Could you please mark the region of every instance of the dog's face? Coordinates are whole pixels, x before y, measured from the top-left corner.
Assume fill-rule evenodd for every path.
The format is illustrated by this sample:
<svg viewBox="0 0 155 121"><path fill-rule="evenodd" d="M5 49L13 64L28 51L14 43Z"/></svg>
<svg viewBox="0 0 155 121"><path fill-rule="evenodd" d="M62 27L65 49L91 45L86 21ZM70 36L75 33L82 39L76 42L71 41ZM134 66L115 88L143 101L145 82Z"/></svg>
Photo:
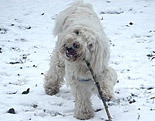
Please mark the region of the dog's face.
<svg viewBox="0 0 155 121"><path fill-rule="evenodd" d="M95 32L90 29L79 27L79 29L75 29L71 27L71 29L63 31L58 37L59 38L58 45L60 54L68 61L71 62L80 62L78 61L85 62L82 60L87 60L91 65L94 69L96 74L97 73L103 71L104 65L105 67L104 63L108 64L109 54L108 43L105 41L100 40L104 38L103 36L99 36L99 34ZM106 38L105 39L106 41Z"/></svg>
<svg viewBox="0 0 155 121"><path fill-rule="evenodd" d="M63 56L64 56L67 61L72 61L83 60L85 58L90 58L93 51L95 47L95 42L91 37L87 37L79 30L75 30L75 31L68 33L70 34L65 35L63 39L62 44L60 47L60 51ZM90 57L88 57L89 55Z"/></svg>

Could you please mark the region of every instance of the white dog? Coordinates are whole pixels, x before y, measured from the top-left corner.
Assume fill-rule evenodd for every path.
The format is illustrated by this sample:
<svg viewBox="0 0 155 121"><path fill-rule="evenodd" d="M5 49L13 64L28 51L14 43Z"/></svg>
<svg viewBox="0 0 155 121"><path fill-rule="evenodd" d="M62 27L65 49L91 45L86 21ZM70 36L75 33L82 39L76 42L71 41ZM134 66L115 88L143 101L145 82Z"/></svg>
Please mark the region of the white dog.
<svg viewBox="0 0 155 121"><path fill-rule="evenodd" d="M109 49L109 42L104 32L101 24L99 19L90 4L84 4L82 0L77 0L72 6L63 11L57 16L54 31L55 36L58 36L58 40L55 48L53 52L51 60L50 67L45 79L46 80L44 85L46 93L50 95L54 95L58 92L62 82L66 80L68 85L70 85L72 92L75 97L75 117L82 120L89 119L95 115L93 111L92 106L90 99L92 92L93 91L97 92L97 88L95 86L93 82L92 76L90 72L85 63L84 59L88 61L91 65L99 83L101 87L102 92L106 99L113 99L114 97L113 86L116 84L117 76L116 72L111 68L110 68L108 63L110 54Z"/></svg>

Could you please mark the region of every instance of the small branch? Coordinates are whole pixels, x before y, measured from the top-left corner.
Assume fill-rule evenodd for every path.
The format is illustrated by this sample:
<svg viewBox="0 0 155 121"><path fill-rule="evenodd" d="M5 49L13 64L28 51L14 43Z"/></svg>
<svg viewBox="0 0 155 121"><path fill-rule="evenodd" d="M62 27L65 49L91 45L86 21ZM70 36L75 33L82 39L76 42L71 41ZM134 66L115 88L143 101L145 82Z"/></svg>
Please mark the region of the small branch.
<svg viewBox="0 0 155 121"><path fill-rule="evenodd" d="M104 99L100 86L98 81L97 83L96 77L89 62L85 60L85 62L89 70L90 71L93 78L95 84L97 88L99 94L104 105L106 112L106 113L108 117L109 121L112 121L112 116L111 118L110 113L108 109L108 106L107 106L105 98Z"/></svg>

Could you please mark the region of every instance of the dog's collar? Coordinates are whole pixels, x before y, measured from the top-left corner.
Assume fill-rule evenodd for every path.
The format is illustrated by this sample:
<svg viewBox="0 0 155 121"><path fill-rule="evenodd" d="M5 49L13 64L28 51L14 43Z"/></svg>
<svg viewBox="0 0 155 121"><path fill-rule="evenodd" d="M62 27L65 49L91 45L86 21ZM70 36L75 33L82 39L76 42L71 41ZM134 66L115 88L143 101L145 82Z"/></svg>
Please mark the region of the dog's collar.
<svg viewBox="0 0 155 121"><path fill-rule="evenodd" d="M92 79L82 79L79 81L83 81L87 82L91 80Z"/></svg>
<svg viewBox="0 0 155 121"><path fill-rule="evenodd" d="M82 81L87 82L92 80L90 79L84 79L78 78L79 81Z"/></svg>

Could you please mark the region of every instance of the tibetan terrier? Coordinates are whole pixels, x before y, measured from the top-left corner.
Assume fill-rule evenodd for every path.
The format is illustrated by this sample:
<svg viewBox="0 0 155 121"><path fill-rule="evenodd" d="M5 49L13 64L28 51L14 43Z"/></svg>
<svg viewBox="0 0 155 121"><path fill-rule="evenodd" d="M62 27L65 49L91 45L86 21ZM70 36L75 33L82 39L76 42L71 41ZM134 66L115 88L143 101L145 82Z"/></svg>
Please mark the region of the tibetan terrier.
<svg viewBox="0 0 155 121"><path fill-rule="evenodd" d="M59 92L59 88L64 80L65 79L67 83L71 88L71 90L75 98L75 112L74 114L76 118L83 120L92 118L94 115L90 99L93 92L97 93L97 89L95 85L91 74L84 60L87 60L91 65L98 82L99 82L103 95L108 101L114 99L114 93L113 88L116 83L117 77L116 71L109 66L109 59L110 55L109 46L109 41L106 36L99 18L94 11L92 6L83 2L82 0L78 0L73 3L70 7L59 13L56 19L56 22L54 30L54 35L58 37L56 44L51 57L50 67L46 75L45 80L46 80L44 85L46 93L50 95L53 95Z"/></svg>

